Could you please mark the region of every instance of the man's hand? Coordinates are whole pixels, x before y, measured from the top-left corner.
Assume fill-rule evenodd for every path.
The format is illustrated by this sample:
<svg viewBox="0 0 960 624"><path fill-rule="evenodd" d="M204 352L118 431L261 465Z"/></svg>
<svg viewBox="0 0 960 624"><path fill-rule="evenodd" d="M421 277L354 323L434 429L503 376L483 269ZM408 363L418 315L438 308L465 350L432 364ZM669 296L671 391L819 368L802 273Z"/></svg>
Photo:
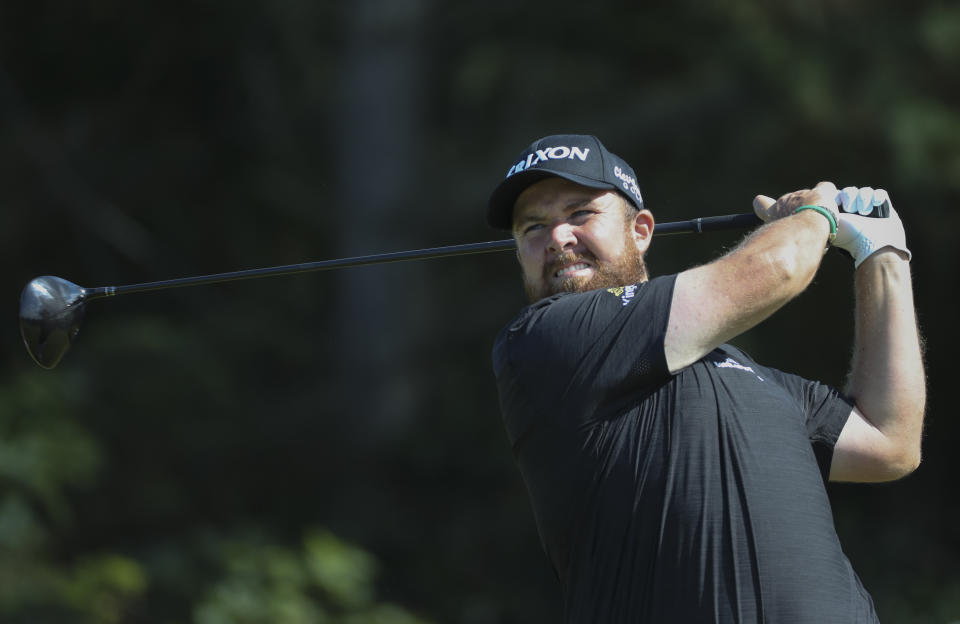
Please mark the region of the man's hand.
<svg viewBox="0 0 960 624"><path fill-rule="evenodd" d="M887 192L883 189L874 189L870 187L859 187L849 186L842 189L839 194L837 200L843 212L852 214L869 215L876 217L886 217L886 214L877 214L876 210L880 210L884 203L890 205Z"/></svg>
<svg viewBox="0 0 960 624"><path fill-rule="evenodd" d="M844 211L840 215L838 221L838 230L833 245L847 251L854 259L855 267L859 267L870 255L884 248L891 247L903 253L908 261L913 256L906 245L903 224L890 202L889 207L890 216L881 218L866 216L876 207L889 200L886 192L882 189L847 187L840 193Z"/></svg>
<svg viewBox="0 0 960 624"><path fill-rule="evenodd" d="M797 208L807 205L816 205L827 209L836 218L840 217L837 201L839 194L836 186L831 182L820 182L812 189L806 189L786 194L776 200L764 195L757 195L753 201L753 206L756 214L765 222L771 222L792 215Z"/></svg>

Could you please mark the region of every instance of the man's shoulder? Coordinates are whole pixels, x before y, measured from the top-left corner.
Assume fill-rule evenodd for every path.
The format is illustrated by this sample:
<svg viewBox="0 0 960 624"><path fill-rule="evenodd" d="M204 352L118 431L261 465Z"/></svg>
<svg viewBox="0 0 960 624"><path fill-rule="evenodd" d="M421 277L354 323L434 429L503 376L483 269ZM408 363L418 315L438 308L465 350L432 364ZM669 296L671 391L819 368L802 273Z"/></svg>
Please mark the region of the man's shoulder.
<svg viewBox="0 0 960 624"><path fill-rule="evenodd" d="M574 312L588 307L592 309L598 304L605 305L612 311L627 307L643 295L666 288L672 289L676 274L659 276L646 281L633 284L580 292L564 292L547 297L525 307L502 329L501 335L511 331L517 331L555 315Z"/></svg>
<svg viewBox="0 0 960 624"><path fill-rule="evenodd" d="M528 335L540 322L548 312L553 309L559 311L567 307L562 304L556 307L559 302L573 303L575 298L592 295L592 291L585 293L559 293L545 298L526 306L500 330L494 342L493 353L495 368L499 370L506 361L510 342ZM557 314L552 314L553 319L557 318Z"/></svg>
<svg viewBox="0 0 960 624"><path fill-rule="evenodd" d="M558 342L566 344L572 348L604 331L620 318L627 324L632 312L653 301L663 301L664 297L651 296L658 293L662 295L671 293L675 275L668 275L635 284L581 292L559 293L540 300L523 308L517 315L500 330L494 343L493 354L495 363L505 363L512 348L538 348Z"/></svg>

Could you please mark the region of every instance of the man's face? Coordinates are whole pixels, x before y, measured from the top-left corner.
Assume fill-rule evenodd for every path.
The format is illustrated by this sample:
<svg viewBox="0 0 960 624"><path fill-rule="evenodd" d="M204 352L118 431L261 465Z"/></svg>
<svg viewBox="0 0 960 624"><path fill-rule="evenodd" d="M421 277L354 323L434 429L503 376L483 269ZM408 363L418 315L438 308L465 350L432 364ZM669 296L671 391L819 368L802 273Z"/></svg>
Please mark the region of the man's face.
<svg viewBox="0 0 960 624"><path fill-rule="evenodd" d="M515 202L513 230L526 291L531 303L558 292L578 292L625 285L645 281L646 275L643 259L653 228L653 216L645 209L628 218L622 197L615 192L584 187L561 178L549 178L529 186Z"/></svg>

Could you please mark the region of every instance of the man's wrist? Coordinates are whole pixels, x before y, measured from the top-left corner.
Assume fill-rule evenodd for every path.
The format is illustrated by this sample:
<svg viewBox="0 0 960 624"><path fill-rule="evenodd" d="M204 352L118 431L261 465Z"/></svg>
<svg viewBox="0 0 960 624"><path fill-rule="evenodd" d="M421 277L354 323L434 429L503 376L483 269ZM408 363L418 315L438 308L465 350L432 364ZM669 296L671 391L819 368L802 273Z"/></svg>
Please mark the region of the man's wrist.
<svg viewBox="0 0 960 624"><path fill-rule="evenodd" d="M858 270L866 265L876 266L887 265L891 266L896 265L909 265L911 259L910 255L897 247L892 245L886 245L881 248L874 251L861 261L857 267Z"/></svg>
<svg viewBox="0 0 960 624"><path fill-rule="evenodd" d="M823 206L810 204L801 206L794 210L793 215L802 213L806 211L815 212L823 216L827 221L829 228L828 244L832 243L836 236L837 230L837 219L831 210Z"/></svg>

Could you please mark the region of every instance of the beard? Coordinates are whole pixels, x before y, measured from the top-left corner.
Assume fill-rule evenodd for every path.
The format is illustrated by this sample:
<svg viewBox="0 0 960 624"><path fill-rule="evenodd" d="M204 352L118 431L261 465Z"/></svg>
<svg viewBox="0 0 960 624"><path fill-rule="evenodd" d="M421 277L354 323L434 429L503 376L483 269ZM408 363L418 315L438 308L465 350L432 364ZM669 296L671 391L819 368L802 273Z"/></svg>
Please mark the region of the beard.
<svg viewBox="0 0 960 624"><path fill-rule="evenodd" d="M646 281L647 274L643 256L629 238L624 253L614 261L600 264L591 253L582 254L566 253L557 256L546 264L542 274L538 280L534 280L524 274L523 278L525 291L531 303L561 292L582 292L628 285ZM554 273L564 266L581 261L587 262L594 271L590 277L570 276L558 281L553 278Z"/></svg>

